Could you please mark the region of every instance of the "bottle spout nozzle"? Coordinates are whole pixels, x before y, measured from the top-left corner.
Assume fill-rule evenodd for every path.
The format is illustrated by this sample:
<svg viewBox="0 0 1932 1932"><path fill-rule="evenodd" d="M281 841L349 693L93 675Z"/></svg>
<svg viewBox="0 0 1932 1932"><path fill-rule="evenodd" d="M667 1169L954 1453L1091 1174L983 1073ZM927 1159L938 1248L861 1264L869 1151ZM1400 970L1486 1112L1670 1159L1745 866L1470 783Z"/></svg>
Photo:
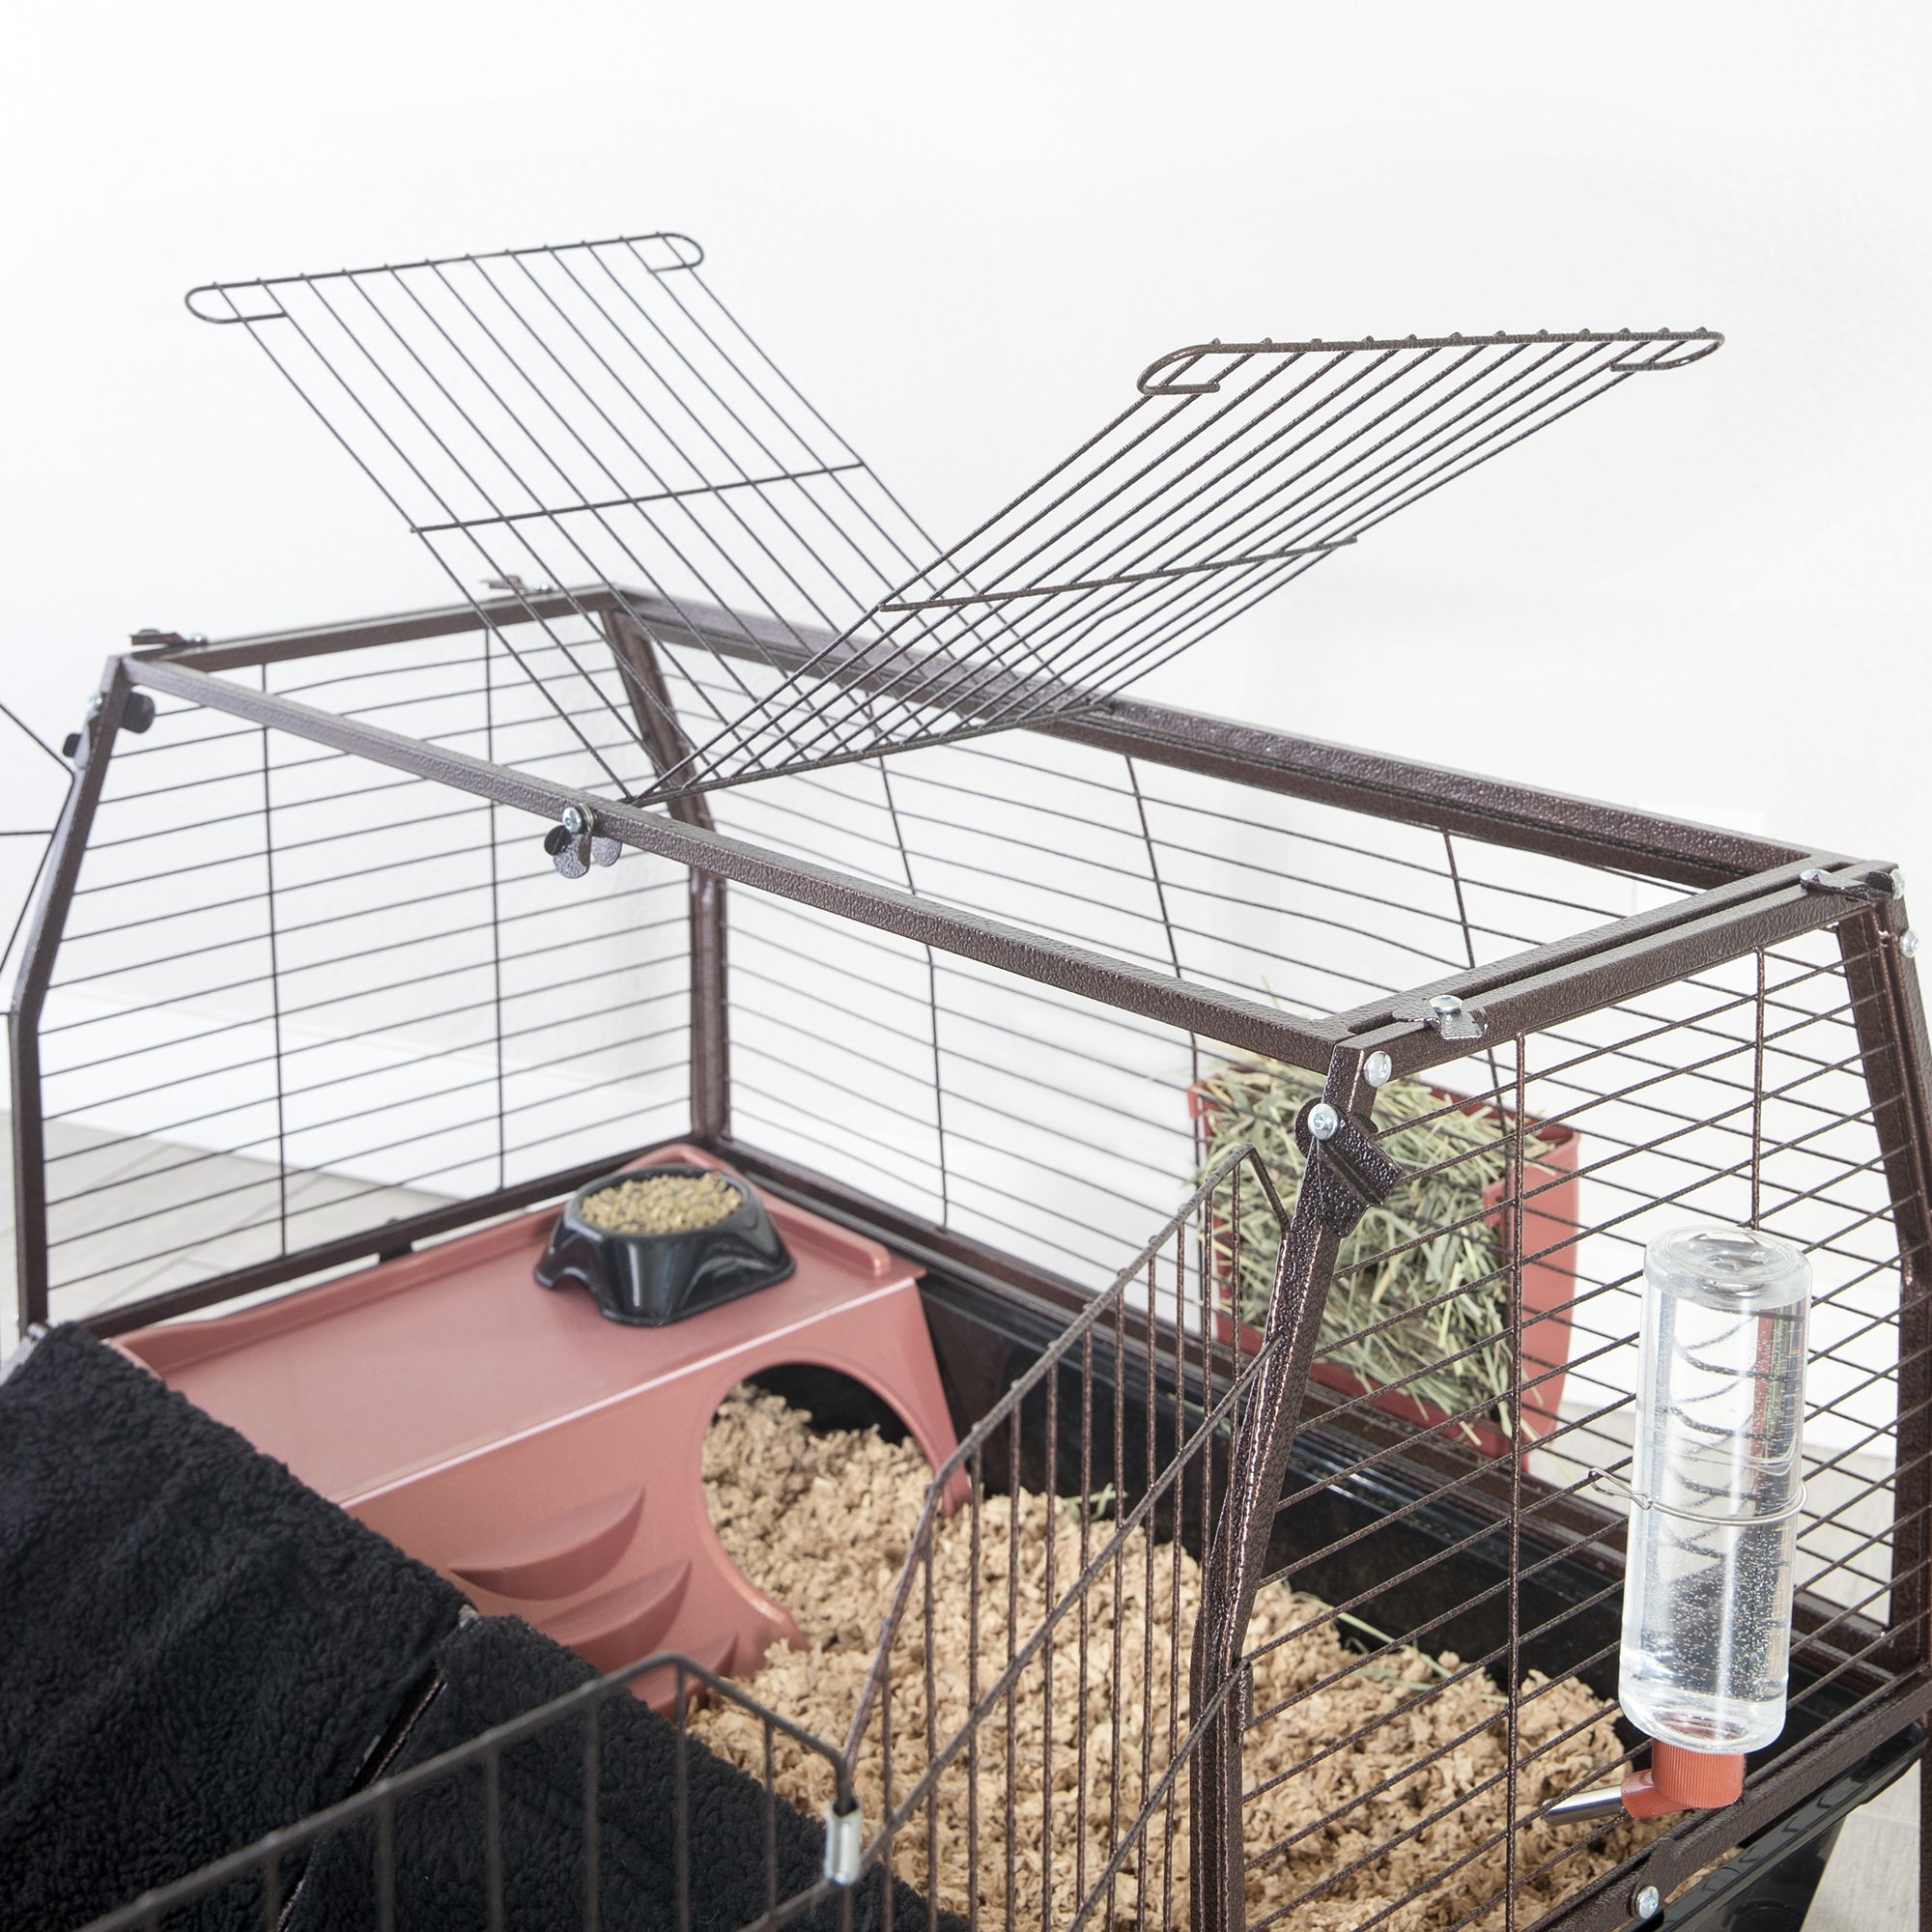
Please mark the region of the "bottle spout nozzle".
<svg viewBox="0 0 1932 1932"><path fill-rule="evenodd" d="M1618 1784L1572 1793L1544 1806L1544 1815L1548 1819L1565 1822L1596 1820L1624 1813L1623 1789Z"/></svg>
<svg viewBox="0 0 1932 1932"><path fill-rule="evenodd" d="M1653 1743L1651 1767L1627 1774L1621 1783L1573 1793L1544 1805L1542 1814L1552 1821L1577 1822L1599 1820L1622 1813L1642 1820L1690 1809L1721 1808L1741 1798L1746 1760L1743 1754L1694 1751L1660 1741Z"/></svg>

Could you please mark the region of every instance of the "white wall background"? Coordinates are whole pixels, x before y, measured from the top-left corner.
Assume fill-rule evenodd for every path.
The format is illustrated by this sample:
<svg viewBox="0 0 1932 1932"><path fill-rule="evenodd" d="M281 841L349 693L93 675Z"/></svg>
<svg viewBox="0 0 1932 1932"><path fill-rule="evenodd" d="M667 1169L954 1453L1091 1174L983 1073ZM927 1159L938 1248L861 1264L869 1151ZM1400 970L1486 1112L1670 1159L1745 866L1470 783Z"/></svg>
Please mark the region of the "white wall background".
<svg viewBox="0 0 1932 1932"><path fill-rule="evenodd" d="M1376 534L1163 680L1179 699L1626 801L1679 807L1932 868L1932 825L1922 804L1928 379L1923 94L1932 20L1907 3L1824 11L1805 5L1234 7L1202 20L1153 8L359 4L296 8L124 4L27 10L11 34L0 359L9 376L0 694L50 738L74 723L106 651L141 624L223 634L443 598L440 575L239 334L194 325L178 301L193 281L672 225L705 241L719 290L921 515L948 538L1112 409L1152 355L1201 336L1711 324L1732 339L1708 364L1621 393ZM11 742L0 753L0 825L45 822L60 774Z"/></svg>

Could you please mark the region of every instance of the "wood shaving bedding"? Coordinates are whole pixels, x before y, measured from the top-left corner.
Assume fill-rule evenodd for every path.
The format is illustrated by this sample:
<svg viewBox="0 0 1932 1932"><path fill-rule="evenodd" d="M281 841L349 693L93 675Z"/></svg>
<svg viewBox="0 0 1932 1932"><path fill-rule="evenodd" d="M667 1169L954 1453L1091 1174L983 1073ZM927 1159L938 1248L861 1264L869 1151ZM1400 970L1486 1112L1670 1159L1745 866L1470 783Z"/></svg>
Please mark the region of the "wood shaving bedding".
<svg viewBox="0 0 1932 1932"><path fill-rule="evenodd" d="M1274 1586L1257 1599L1248 1648L1285 1638L1254 1664L1254 1711L1321 1685L1246 1740L1244 1833L1250 1868L1248 1911L1253 1921L1338 1873L1337 1882L1292 1913L1293 1932L1344 1932L1373 1918L1389 1932L1440 1932L1506 1884L1504 1849L1473 1850L1501 1828L1507 1805L1505 1699L1488 1676L1411 1647L1357 1662L1332 1621L1302 1631L1321 1605ZM895 1841L895 1870L950 1911L968 1913L976 1826L979 1924L989 1929L1068 1923L1146 1796L1157 1788L1185 1722L1188 1644L1201 1593L1198 1565L1180 1548L1135 1532L1086 1591L1086 1762L1079 1755L1081 1615L1071 1611L979 1730L972 1766L963 1750ZM757 1698L835 1747L844 1744L918 1521L930 1470L913 1442L888 1443L874 1431L817 1433L780 1398L744 1387L723 1404L704 1445L704 1477L712 1520L733 1561L793 1614L811 1648L774 1648L747 1687ZM1085 1565L1115 1532L1070 1498L986 1496L980 1511L980 1601L976 1676L967 1609L973 1550L969 1511L942 1522L932 1543L932 1736L943 1749L1008 1665L1009 1601L1022 1647L1046 1615L1049 1537L1056 1599ZM1530 1672L1519 1716L1521 1754L1563 1737L1518 1775L1518 1814L1528 1814L1617 1754L1612 1710L1574 1681L1549 1686ZM1111 1923L1184 1926L1188 1916L1187 1771L1184 1763L1113 1885ZM923 1570L891 1658L892 1796L899 1804L929 1762ZM1518 1915L1526 1923L1627 1856L1659 1828L1626 1825L1525 1885ZM763 1726L748 1712L713 1701L694 1716L695 1733L755 1776L763 1773ZM815 1812L832 1794L828 1768L781 1741L777 1761L782 1794ZM867 1837L886 1812L886 1761L876 1709L857 1767ZM1517 1872L1523 1877L1589 1833L1534 1819L1518 1831ZM1321 1744L1381 1719L1370 1735L1307 1765ZM1044 1915L1040 1845L1051 1836ZM1007 1836L1009 1722L1013 1835ZM1500 1905L1472 1923L1500 1927Z"/></svg>

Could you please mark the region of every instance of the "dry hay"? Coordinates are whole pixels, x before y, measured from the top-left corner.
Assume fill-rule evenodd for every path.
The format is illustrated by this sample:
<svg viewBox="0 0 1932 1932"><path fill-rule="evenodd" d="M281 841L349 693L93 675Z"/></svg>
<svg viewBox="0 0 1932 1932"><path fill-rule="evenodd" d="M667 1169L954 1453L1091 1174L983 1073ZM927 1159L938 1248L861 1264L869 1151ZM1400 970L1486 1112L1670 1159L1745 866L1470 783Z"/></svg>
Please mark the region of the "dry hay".
<svg viewBox="0 0 1932 1932"><path fill-rule="evenodd" d="M1511 1350L1509 1279L1498 1214L1486 1191L1509 1177L1513 1153L1510 1117L1472 1101L1463 1107L1417 1079L1395 1079L1378 1091L1375 1104L1380 1145L1410 1178L1388 1201L1372 1205L1341 1244L1321 1315L1320 1351L1376 1387L1392 1385L1451 1416L1478 1415L1504 1429L1516 1372ZM1198 1083L1206 1143L1202 1179L1237 1144L1253 1145L1285 1200L1295 1200L1306 1162L1294 1130L1302 1108L1324 1093L1324 1077L1272 1061L1220 1068ZM1241 1320L1259 1324L1266 1318L1282 1230L1262 1188L1224 1185L1216 1193L1215 1267L1224 1291L1237 1269ZM1533 1164L1550 1152L1533 1129L1525 1136L1520 1156ZM1240 1201L1238 1243L1228 1224L1236 1198ZM1459 1428L1473 1442L1477 1431L1467 1419Z"/></svg>
<svg viewBox="0 0 1932 1932"><path fill-rule="evenodd" d="M1417 1888L1430 1888L1378 1921L1391 1932L1433 1932L1455 1923L1507 1882L1502 1847L1466 1856L1500 1830L1506 1809L1504 1698L1482 1671L1452 1682L1459 1661L1402 1648L1366 1662L1346 1649L1332 1621L1302 1631L1320 1605L1276 1587L1260 1595L1249 1648L1285 1636L1255 1663L1255 1711L1322 1684L1246 1743L1247 1788L1278 1782L1246 1804L1247 1854L1293 1841L1249 1875L1251 1919L1362 1860L1367 1861L1291 1915L1295 1932L1345 1932ZM1170 1691L1184 1687L1200 1574L1184 1550L1130 1532L1118 1572L1110 1562L1086 1593L1086 1764L1079 1763L1080 1614L1072 1610L1055 1630L1050 1699L1041 1657L1021 1672L1011 1703L1013 1835L1008 1846L1008 1704L983 1719L976 1742L979 1916L982 1927L1067 1923L1115 1846L1115 1781L1123 1828L1159 1781L1186 1719ZM704 1473L711 1517L732 1559L795 1616L811 1648L774 1648L748 1687L759 1699L835 1747L844 1743L916 1528L930 1472L917 1448L866 1431L817 1434L778 1397L741 1388L724 1403L705 1443ZM1009 1590L1022 1645L1046 1614L1049 1526L1057 1599L1082 1569L1115 1532L1073 1500L1017 1497L1017 1566L1009 1566L1014 1504L989 1495L980 1507L980 1696L1006 1667ZM1610 1713L1581 1685L1564 1682L1520 1706L1521 1752L1573 1733L1519 1774L1519 1815L1590 1776L1618 1751ZM943 1750L969 1714L970 1512L940 1522L932 1544L933 1735ZM895 1841L895 1871L963 1916L972 1880L968 1761L963 1750ZM1189 1895L1186 1765L1164 1799L1113 1884L1112 1922L1133 1925L1143 1885L1149 1923L1184 1925ZM923 1566L891 1661L892 1790L898 1804L928 1763ZM1525 1888L1518 1916L1526 1922L1630 1853L1652 1829L1626 1825ZM715 1702L696 1716L696 1733L755 1776L763 1771L763 1728L748 1712ZM789 1799L816 1812L832 1790L824 1763L781 1746L780 1786ZM884 1758L876 1711L862 1745L858 1781L868 1837L885 1813ZM1517 1832L1518 1873L1525 1875L1588 1833L1533 1819ZM1050 1914L1041 1915L1042 1816L1050 1817ZM1306 1766L1323 1743L1381 1719L1369 1736ZM1472 1732L1421 1771L1403 1768ZM1114 1630L1121 1630L1119 1700L1114 1695ZM1474 1923L1500 1926L1500 1906Z"/></svg>

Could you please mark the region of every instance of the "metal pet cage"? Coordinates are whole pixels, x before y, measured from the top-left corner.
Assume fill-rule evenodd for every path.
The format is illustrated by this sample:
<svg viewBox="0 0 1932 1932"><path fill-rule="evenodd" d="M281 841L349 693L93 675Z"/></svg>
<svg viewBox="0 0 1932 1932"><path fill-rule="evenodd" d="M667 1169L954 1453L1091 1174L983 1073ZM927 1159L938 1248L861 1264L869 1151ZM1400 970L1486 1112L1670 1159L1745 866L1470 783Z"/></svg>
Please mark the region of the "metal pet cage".
<svg viewBox="0 0 1932 1932"><path fill-rule="evenodd" d="M1457 476L1635 376L1681 369L1719 345L1708 330L1197 346L1160 358L1097 434L963 541L942 551L735 323L683 238L654 237L200 289L195 313L249 334L471 598L437 611L222 641L144 633L106 668L31 921L11 1030L22 1323L79 1319L108 1336L303 1285L551 1201L659 1144L695 1142L757 1183L913 1258L962 1439L932 1483L845 1736L819 1740L739 1686L710 1689L770 1786L863 1819L857 1858L758 1922L849 1913L852 1873L886 1866L926 1889L930 1922L1341 1927L1612 1926L1663 1910L1701 1925L1814 1863L1846 1810L1915 1757L1932 1690L1927 1614L1927 1042L1898 876L1887 866L1595 804L1134 700L1124 687ZM1604 1485L1628 1466L1643 1243L1686 1212L1766 1228L1805 1244L1817 1274L1790 1722L1733 1805L1644 1830L1549 1815L1641 1748L1610 1711L1625 1512ZM304 1853L618 1693L653 1658L100 1920L131 1928L249 1874L272 1901ZM1019 1584L1025 1494L1046 1499L1044 1567ZM1385 1776L1362 1778L1355 1752L1440 1719ZM586 1784L582 1921L598 1923L595 1766ZM1463 1167L1486 1179L1460 1208L1427 1184ZM1264 1159L1260 1093L1294 1145ZM1317 1669L1313 1641L1358 1646Z"/></svg>

